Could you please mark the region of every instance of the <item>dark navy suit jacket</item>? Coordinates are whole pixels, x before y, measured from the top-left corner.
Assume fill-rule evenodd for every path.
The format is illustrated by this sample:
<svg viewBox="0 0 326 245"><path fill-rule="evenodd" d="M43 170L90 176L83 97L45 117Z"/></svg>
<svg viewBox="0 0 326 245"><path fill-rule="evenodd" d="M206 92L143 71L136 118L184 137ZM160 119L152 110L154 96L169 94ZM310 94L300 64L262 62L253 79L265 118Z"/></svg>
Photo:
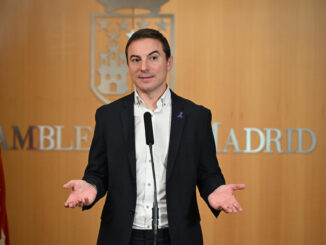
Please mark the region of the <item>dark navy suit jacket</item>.
<svg viewBox="0 0 326 245"><path fill-rule="evenodd" d="M200 225L200 217L196 197L196 185L198 188L201 196L208 204L207 197L216 188L225 183L225 181L218 164L211 125L211 114L209 110L190 101L179 97L171 91L172 107L171 126L166 178L166 192L168 220L171 241L173 245L202 245L203 241ZM90 206L83 208L88 209L107 193L105 204L102 212L100 229L97 244L103 245L107 244L114 245L128 245L131 234L136 203L136 167L135 144L134 109L134 93L129 95L107 105L100 107L96 113L96 125L89 155L89 161L83 179L97 186L98 193L95 202ZM212 209L216 218L220 212Z"/></svg>

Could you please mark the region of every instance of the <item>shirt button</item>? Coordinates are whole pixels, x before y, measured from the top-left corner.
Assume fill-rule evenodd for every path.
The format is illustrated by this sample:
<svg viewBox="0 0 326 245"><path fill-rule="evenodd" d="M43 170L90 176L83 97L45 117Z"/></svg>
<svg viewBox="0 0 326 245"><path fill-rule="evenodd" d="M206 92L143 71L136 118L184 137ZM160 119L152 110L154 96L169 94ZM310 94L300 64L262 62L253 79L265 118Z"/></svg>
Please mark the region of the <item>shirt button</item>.
<svg viewBox="0 0 326 245"><path fill-rule="evenodd" d="M151 163L152 162L151 159L147 162Z"/></svg>
<svg viewBox="0 0 326 245"><path fill-rule="evenodd" d="M147 228L150 228L149 224L148 226L147 224Z"/></svg>
<svg viewBox="0 0 326 245"><path fill-rule="evenodd" d="M151 183L148 183L148 186L151 186Z"/></svg>
<svg viewBox="0 0 326 245"><path fill-rule="evenodd" d="M149 209L149 206L147 204L146 208Z"/></svg>

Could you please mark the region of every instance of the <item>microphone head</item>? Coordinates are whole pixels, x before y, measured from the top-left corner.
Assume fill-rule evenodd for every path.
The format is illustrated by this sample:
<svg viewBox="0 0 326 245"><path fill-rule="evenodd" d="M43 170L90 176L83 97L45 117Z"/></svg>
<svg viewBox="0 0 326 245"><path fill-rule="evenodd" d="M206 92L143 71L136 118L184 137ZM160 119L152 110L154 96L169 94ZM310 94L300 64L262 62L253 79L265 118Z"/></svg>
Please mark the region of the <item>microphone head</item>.
<svg viewBox="0 0 326 245"><path fill-rule="evenodd" d="M145 112L144 115L145 134L146 138L146 144L149 145L153 145L154 143L153 129L152 124L151 113L147 112Z"/></svg>

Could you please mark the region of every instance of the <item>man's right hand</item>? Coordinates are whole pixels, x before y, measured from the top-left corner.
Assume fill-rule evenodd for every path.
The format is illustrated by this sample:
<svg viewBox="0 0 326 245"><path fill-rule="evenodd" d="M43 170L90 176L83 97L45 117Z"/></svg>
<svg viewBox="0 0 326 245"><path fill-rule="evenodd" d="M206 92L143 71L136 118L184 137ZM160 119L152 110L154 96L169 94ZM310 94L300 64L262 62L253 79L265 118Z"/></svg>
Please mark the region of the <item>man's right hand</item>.
<svg viewBox="0 0 326 245"><path fill-rule="evenodd" d="M72 180L68 182L62 186L66 189L72 189L72 191L69 196L64 205L65 207L70 208L74 208L78 206L79 207L91 205L94 201L96 197L97 193L97 191L96 187L83 180Z"/></svg>

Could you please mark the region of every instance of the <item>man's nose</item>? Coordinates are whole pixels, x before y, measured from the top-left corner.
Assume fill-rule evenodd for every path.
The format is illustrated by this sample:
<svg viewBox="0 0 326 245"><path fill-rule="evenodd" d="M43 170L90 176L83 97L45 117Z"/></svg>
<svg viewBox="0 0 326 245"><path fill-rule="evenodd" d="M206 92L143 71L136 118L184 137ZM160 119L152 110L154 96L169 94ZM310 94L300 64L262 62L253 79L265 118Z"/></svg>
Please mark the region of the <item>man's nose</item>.
<svg viewBox="0 0 326 245"><path fill-rule="evenodd" d="M141 64L141 71L143 72L148 70L148 65L146 60L143 60Z"/></svg>

